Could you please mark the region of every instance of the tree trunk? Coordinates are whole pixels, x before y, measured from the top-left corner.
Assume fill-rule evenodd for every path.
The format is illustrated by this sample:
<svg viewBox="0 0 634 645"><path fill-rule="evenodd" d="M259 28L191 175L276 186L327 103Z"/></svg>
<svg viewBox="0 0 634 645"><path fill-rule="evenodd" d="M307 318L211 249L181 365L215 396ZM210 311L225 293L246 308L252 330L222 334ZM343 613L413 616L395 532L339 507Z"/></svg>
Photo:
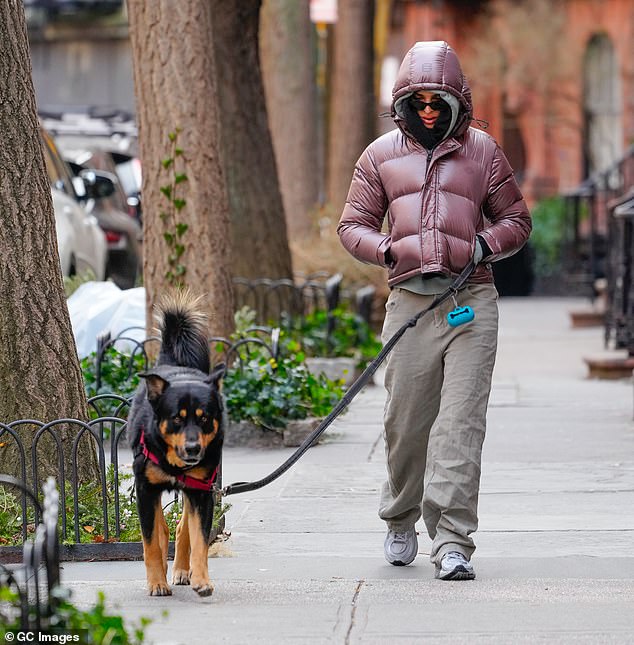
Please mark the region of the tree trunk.
<svg viewBox="0 0 634 645"><path fill-rule="evenodd" d="M330 103L328 122L328 160L327 169L328 201L338 213L343 207L356 161L374 136L376 105L373 87L373 3L366 0L348 0L338 4L338 19L334 31L334 58L331 70Z"/></svg>
<svg viewBox="0 0 634 645"><path fill-rule="evenodd" d="M234 330L230 256L231 249L228 200L220 141L220 109L218 101L217 59L211 43L213 21L210 3L205 0L191 0L185 2L129 0L128 5L143 175L144 223L144 282L147 294L148 334L152 326L151 312L158 296L182 283L196 293L204 295L213 335L227 336ZM175 237L183 252L174 266L168 261L176 248L166 243L165 235ZM173 279L166 277L179 266L180 275ZM187 200L182 209L174 204L174 200ZM176 175L187 176L185 181L175 183ZM176 142L170 141L169 134L178 132ZM189 227L180 236L178 230L182 225ZM163 193L171 185L171 199ZM174 151L182 148L182 155Z"/></svg>
<svg viewBox="0 0 634 645"><path fill-rule="evenodd" d="M51 192L41 145L22 0L9 0L0 11L0 59L4 68L0 77L0 130L3 134L3 143L0 147L0 208L3 216L0 231L0 303L0 421L7 423L21 419L34 419L45 422L63 418L87 419L85 391L67 306L60 267ZM52 437L47 434L38 444L39 482L49 475L59 478L58 462L59 456ZM22 477L18 447L6 429L0 438L0 472ZM80 444L78 467L81 480L95 479L98 475L94 447L88 439ZM71 447L77 428L58 427L55 431L62 441L67 474L71 472L70 457ZM24 446L28 481L31 473L31 446L34 426L17 429Z"/></svg>
<svg viewBox="0 0 634 645"><path fill-rule="evenodd" d="M228 189L233 254L231 263L233 275L248 278L287 278L292 276L292 266L282 200L279 188L274 155L268 126L264 93L260 69L258 42L259 17L261 0L243 0L230 4L223 0L211 0L212 29L209 35L218 61L216 82L221 91L220 95L223 166ZM288 109L283 105L277 109Z"/></svg>
<svg viewBox="0 0 634 645"><path fill-rule="evenodd" d="M318 202L319 190L317 126L317 98L314 55L315 49L314 36L309 13L309 1L264 0L260 22L260 50L267 109L289 236L294 240L304 237L312 228L311 216Z"/></svg>

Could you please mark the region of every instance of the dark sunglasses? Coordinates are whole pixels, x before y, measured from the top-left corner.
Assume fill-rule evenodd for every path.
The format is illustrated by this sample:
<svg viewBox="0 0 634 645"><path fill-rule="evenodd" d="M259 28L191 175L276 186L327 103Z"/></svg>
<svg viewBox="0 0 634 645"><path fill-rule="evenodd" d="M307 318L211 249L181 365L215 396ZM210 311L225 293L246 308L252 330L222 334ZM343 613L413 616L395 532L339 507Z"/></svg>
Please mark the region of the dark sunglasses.
<svg viewBox="0 0 634 645"><path fill-rule="evenodd" d="M447 105L445 101L441 99L435 99L430 102L426 102L416 96L412 96L409 100L410 105L417 111L424 111L428 105L433 111L439 111L445 108L446 104Z"/></svg>

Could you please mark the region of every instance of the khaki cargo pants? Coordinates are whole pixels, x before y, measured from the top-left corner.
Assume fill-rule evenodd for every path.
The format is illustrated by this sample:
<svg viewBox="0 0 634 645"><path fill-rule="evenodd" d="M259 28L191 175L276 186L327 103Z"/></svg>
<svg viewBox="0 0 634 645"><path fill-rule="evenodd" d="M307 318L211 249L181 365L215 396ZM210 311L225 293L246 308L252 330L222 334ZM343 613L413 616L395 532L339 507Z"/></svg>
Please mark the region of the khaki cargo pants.
<svg viewBox="0 0 634 645"><path fill-rule="evenodd" d="M486 426L486 413L497 346L498 313L496 288L491 284L467 286L457 294L458 306L471 306L475 314L474 321L454 328L448 325L446 315L456 306L451 298L422 318L415 327L408 329L388 356L385 375L387 394L384 421L384 433L388 478L382 489L379 514L391 530L404 531L412 528L422 515L432 542L431 561L438 562L448 551L459 551L469 558L476 548L470 535L476 530L482 447ZM434 296L423 296L395 287L388 298L382 336L384 343L411 317L431 304Z"/></svg>

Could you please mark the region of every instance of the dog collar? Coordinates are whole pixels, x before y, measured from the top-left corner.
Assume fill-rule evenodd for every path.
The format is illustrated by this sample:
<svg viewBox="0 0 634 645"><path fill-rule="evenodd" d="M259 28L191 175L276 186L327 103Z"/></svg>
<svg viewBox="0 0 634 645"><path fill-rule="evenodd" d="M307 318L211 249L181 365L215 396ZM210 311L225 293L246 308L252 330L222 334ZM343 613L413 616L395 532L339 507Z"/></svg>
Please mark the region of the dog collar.
<svg viewBox="0 0 634 645"><path fill-rule="evenodd" d="M184 473L172 476L185 488L199 490L203 490L208 492L212 490L218 474L218 466L216 468L210 477L205 479L198 479L185 474ZM162 467L157 456L148 449L145 442L144 429L141 430L140 443L144 457L157 465Z"/></svg>

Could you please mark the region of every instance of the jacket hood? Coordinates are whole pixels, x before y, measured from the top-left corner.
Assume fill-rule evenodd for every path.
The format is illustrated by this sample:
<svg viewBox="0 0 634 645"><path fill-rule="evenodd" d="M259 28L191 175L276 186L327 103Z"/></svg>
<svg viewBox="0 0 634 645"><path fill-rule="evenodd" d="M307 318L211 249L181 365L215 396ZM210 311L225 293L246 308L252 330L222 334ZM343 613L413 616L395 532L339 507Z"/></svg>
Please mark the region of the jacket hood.
<svg viewBox="0 0 634 645"><path fill-rule="evenodd" d="M439 94L452 108L452 123L448 136L459 136L465 132L472 120L473 112L471 92L455 51L444 41L423 41L415 44L406 54L401 64L393 89L391 114L398 127L411 137L405 122L401 104L417 91L433 91Z"/></svg>

